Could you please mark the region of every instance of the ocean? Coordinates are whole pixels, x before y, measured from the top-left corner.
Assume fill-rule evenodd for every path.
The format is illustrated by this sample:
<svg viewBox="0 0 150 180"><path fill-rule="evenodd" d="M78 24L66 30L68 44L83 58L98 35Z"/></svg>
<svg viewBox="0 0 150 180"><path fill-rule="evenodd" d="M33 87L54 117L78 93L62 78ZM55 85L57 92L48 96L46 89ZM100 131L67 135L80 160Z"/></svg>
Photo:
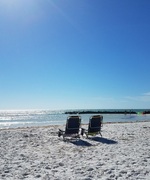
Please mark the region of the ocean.
<svg viewBox="0 0 150 180"><path fill-rule="evenodd" d="M70 115L65 113L67 112L74 112L73 110L69 111L65 110L56 111L46 110L1 110L0 113L0 129L16 128L23 127L39 126L56 125L61 125L66 123L66 119ZM150 121L150 114L142 114L141 112L145 111L143 110L145 109L136 109L131 111L137 112L135 113L137 114L127 113L121 114L115 113L105 113L100 115L103 115L103 122L126 122L145 121ZM87 113L85 109L84 111L85 113L81 114L78 115L80 116L81 116L82 122L84 124L88 123L89 119L92 115L95 115L95 113ZM110 111L113 112L117 112L121 110L114 109L116 110L112 110ZM104 111L109 112L110 110L104 109L99 111ZM93 109L91 110L88 109L87 112L91 111L95 112ZM72 115L77 115L79 114L71 114ZM79 111L83 111L83 110L77 110Z"/></svg>

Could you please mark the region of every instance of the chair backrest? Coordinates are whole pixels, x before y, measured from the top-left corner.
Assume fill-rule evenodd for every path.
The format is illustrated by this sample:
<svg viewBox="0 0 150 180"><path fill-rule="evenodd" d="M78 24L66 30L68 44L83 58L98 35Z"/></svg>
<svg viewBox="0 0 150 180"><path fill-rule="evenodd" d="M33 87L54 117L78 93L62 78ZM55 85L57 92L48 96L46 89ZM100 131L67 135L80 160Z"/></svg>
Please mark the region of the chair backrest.
<svg viewBox="0 0 150 180"><path fill-rule="evenodd" d="M88 132L89 133L91 133L100 132L102 124L103 116L99 115L94 115L96 116L92 116L89 121Z"/></svg>
<svg viewBox="0 0 150 180"><path fill-rule="evenodd" d="M78 134L79 132L80 127L81 123L81 119L80 116L69 116L67 119L66 125L65 134Z"/></svg>

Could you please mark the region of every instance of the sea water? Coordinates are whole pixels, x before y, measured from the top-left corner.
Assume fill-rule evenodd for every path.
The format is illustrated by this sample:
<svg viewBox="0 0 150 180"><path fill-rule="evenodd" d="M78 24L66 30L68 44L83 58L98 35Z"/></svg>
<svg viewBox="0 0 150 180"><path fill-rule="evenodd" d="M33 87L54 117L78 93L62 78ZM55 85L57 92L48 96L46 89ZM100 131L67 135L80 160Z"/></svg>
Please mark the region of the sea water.
<svg viewBox="0 0 150 180"><path fill-rule="evenodd" d="M66 111L60 111L40 110L20 110L16 111L12 110L8 110L6 111L0 111L0 129L14 128L23 127L39 126L56 125L61 125L66 123L66 120L69 115L69 114L65 114ZM148 114L144 115L140 113L136 114L102 114L103 116L103 122L126 122L145 121L149 121L150 119L150 115ZM79 114L80 117L81 115L82 123L84 124L88 123L90 117L96 114L92 113L94 114ZM78 115L76 114L70 114L72 115Z"/></svg>

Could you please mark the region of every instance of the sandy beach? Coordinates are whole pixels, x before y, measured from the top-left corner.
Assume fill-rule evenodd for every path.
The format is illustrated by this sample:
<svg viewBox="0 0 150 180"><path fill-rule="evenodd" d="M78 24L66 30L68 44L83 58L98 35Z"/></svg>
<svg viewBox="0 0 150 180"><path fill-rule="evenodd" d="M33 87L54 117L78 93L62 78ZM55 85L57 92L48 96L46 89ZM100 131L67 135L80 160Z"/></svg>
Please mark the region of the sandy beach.
<svg viewBox="0 0 150 180"><path fill-rule="evenodd" d="M91 139L82 138L76 141L69 141L65 142L57 136L58 128L62 129L66 126L33 127L31 128L21 128L5 130L0 130L0 162L0 179L3 180L37 179L42 180L95 180L99 179L106 180L121 180L125 179L132 180L142 179L146 180L150 180L150 122L137 122L135 123L120 123L104 124L102 128L102 133L103 137L98 136L90 138ZM82 127L86 128L86 124Z"/></svg>

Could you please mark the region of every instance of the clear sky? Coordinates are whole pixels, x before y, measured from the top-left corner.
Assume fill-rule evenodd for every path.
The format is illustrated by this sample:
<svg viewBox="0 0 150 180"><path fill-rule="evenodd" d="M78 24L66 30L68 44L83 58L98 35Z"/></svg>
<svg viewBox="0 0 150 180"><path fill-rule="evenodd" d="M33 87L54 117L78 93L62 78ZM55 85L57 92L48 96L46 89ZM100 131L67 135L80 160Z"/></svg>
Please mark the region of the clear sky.
<svg viewBox="0 0 150 180"><path fill-rule="evenodd" d="M98 109L109 108L150 108L150 6L150 0L0 0L0 109L48 109L52 110L63 109L89 109L94 108Z"/></svg>

